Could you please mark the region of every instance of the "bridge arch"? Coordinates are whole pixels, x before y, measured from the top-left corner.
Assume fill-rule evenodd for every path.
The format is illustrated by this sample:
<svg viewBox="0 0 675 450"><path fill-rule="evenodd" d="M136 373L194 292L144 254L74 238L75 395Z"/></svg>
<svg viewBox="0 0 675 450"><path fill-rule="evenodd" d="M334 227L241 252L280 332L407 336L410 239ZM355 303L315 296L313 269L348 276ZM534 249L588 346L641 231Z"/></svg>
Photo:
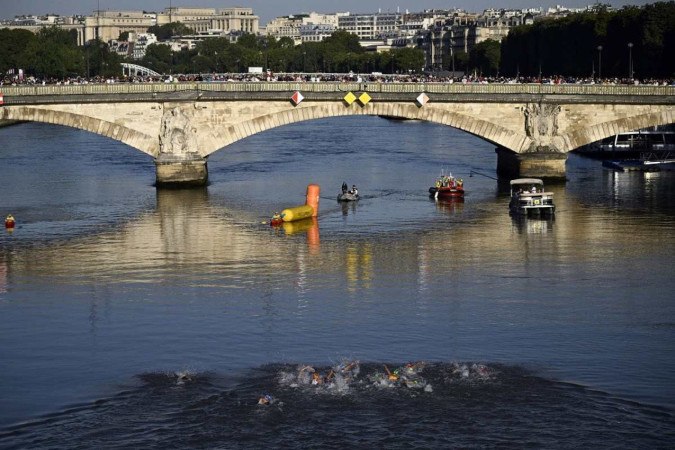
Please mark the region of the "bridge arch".
<svg viewBox="0 0 675 450"><path fill-rule="evenodd" d="M325 118L355 115L388 116L406 119L421 120L448 126L462 130L496 145L508 148L527 146L530 140L524 133L520 135L496 123L459 112L445 110L431 106L419 107L413 104L374 103L362 106L355 104L348 107L338 103L323 103L301 107L289 108L264 114L229 126L218 140L214 140L211 147L200 152L205 157L237 141L257 133L281 126L299 122Z"/></svg>
<svg viewBox="0 0 675 450"><path fill-rule="evenodd" d="M614 136L620 133L635 131L642 129L672 124L673 122L673 116L666 110L657 110L638 114L626 117L622 117L589 126L570 133L564 134L561 137L565 145L562 150L568 152L608 137Z"/></svg>
<svg viewBox="0 0 675 450"><path fill-rule="evenodd" d="M126 144L154 158L158 153L158 146L156 138L115 123L75 112L57 111L36 106L22 106L20 107L5 108L1 110L0 119L46 123L65 126L79 129L108 137Z"/></svg>

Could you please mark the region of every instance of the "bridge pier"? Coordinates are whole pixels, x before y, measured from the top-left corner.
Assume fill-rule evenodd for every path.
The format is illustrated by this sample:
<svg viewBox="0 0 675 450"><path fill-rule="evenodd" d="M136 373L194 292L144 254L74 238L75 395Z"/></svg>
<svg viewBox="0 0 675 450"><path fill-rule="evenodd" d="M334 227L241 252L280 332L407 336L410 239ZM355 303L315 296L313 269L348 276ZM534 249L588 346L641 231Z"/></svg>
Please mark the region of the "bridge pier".
<svg viewBox="0 0 675 450"><path fill-rule="evenodd" d="M529 177L553 179L566 179L566 169L565 165L567 158L567 153L547 152L517 153L502 147L496 148L497 158L497 171L498 175L510 178Z"/></svg>
<svg viewBox="0 0 675 450"><path fill-rule="evenodd" d="M163 154L155 159L156 169L156 187L161 188L179 188L198 187L206 185L208 178L208 172L206 159L201 157L185 158L175 157L171 155Z"/></svg>

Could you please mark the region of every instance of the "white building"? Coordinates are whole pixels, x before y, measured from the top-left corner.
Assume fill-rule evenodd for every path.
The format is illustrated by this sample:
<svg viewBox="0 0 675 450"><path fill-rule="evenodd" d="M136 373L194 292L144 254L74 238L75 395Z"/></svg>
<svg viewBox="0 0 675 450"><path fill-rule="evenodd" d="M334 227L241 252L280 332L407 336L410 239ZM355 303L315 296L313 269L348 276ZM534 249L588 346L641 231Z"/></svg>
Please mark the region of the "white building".
<svg viewBox="0 0 675 450"><path fill-rule="evenodd" d="M198 34L203 33L218 32L227 33L235 31L240 31L253 34L257 34L259 30L259 17L253 13L252 8L236 7L215 9L217 8L199 8L177 7L171 7L166 9L161 13L157 15L157 25L167 24L173 22L180 22L192 29Z"/></svg>
<svg viewBox="0 0 675 450"><path fill-rule="evenodd" d="M402 15L399 13L378 13L374 14L351 14L344 16L338 17L338 29L357 35L360 40L370 40L393 36L397 35L400 26L402 22Z"/></svg>
<svg viewBox="0 0 675 450"><path fill-rule="evenodd" d="M132 50L131 57L137 60L142 59L145 55L147 48L149 45L157 43L158 41L156 37L153 33L129 33L129 42L132 43Z"/></svg>
<svg viewBox="0 0 675 450"><path fill-rule="evenodd" d="M296 45L305 42L320 41L331 35L338 27L338 23L339 17L347 16L349 12L342 12L327 14L312 12L307 14L300 14L278 17L269 22L265 27L267 36L272 36L278 39L285 37L293 39Z"/></svg>
<svg viewBox="0 0 675 450"><path fill-rule="evenodd" d="M329 37L336 31L337 27L331 24L302 24L299 29L301 42L319 42Z"/></svg>
<svg viewBox="0 0 675 450"><path fill-rule="evenodd" d="M267 36L271 36L278 40L285 37L293 40L294 42L299 43L301 39L300 32L300 27L303 23L303 16L299 15L290 15L286 16L278 17L267 23L265 28Z"/></svg>

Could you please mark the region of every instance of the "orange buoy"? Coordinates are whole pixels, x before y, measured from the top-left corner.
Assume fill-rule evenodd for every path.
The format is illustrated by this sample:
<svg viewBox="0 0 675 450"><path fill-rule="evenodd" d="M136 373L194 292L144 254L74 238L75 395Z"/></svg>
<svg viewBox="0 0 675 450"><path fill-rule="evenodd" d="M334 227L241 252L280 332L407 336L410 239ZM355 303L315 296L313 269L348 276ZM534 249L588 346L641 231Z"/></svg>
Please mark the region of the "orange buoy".
<svg viewBox="0 0 675 450"><path fill-rule="evenodd" d="M306 201L306 205L311 206L314 210L312 217L317 217L318 214L319 204L320 186L316 184L309 184L307 188Z"/></svg>
<svg viewBox="0 0 675 450"><path fill-rule="evenodd" d="M317 249L320 243L319 231L318 220L315 216L312 219L312 225L307 231L307 241L310 249Z"/></svg>
<svg viewBox="0 0 675 450"><path fill-rule="evenodd" d="M10 214L6 217L5 222L5 227L8 229L13 229L15 226L15 221L14 217Z"/></svg>

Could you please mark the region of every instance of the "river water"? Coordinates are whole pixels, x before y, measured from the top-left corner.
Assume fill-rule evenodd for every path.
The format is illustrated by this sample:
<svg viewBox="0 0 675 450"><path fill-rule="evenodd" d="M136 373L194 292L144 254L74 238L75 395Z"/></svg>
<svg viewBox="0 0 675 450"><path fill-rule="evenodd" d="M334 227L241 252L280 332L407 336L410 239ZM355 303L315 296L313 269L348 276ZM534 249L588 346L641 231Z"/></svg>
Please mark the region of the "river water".
<svg viewBox="0 0 675 450"><path fill-rule="evenodd" d="M294 124L247 138L209 157L210 186L190 191L155 190L152 159L120 143L70 128L28 123L0 129L0 215L13 214L18 221L14 233L0 232L0 448L259 448L265 445L288 448L401 447L667 448L675 445L675 173L618 173L602 168L600 162L572 155L568 161L568 182L550 185L558 210L554 221L511 219L504 183L495 181L496 154L492 145L458 130L422 122L392 121L376 117L344 117ZM318 183L322 188L319 220L273 228L265 223L274 211L304 203L307 184ZM467 194L464 203L436 203L426 192L441 170L463 178ZM351 360L360 363L320 385L308 384L309 366L323 375ZM343 181L360 187L360 203L340 206L335 199ZM270 406L256 405L263 393L274 397ZM389 383L385 374L398 368L401 379ZM421 362L406 372L405 363Z"/></svg>

